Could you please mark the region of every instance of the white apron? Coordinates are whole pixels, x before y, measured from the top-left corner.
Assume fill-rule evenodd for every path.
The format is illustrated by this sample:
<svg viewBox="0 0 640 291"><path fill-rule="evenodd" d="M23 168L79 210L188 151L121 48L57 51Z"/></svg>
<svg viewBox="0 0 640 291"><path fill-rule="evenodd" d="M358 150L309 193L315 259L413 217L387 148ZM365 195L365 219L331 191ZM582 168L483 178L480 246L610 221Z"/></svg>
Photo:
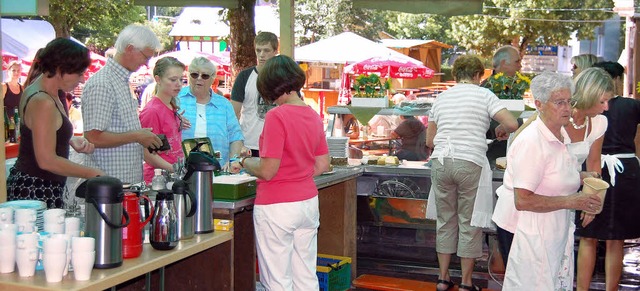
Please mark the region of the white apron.
<svg viewBox="0 0 640 291"><path fill-rule="evenodd" d="M573 291L574 259L573 234L576 227L571 219L570 210L564 209L546 213L538 213L520 210L518 224L510 252L502 290L564 290ZM571 234L569 235L557 235L559 234Z"/></svg>
<svg viewBox="0 0 640 291"><path fill-rule="evenodd" d="M492 219L494 204L493 206L492 172L487 158L485 157L481 165L482 169L474 204L474 208L471 219L471 226L485 228L495 229ZM426 219L437 220L437 210L435 200L435 195L433 192L433 184L430 189L426 212ZM437 157L439 162L444 165L444 157L448 157L453 158L453 146L448 138L446 149Z"/></svg>

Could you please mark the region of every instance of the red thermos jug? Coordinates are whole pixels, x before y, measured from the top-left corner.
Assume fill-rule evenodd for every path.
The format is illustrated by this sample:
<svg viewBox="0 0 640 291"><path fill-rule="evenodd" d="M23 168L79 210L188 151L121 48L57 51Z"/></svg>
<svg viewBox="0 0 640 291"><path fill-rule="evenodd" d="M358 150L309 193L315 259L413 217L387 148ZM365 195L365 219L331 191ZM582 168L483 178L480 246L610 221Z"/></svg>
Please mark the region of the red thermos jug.
<svg viewBox="0 0 640 291"><path fill-rule="evenodd" d="M122 230L123 248L123 258L133 258L137 257L141 254L143 249L142 244L143 242L142 231L146 224L150 222L153 216L154 210L152 201L147 196L143 195L138 196L134 193L129 192L124 194L123 208L126 210L130 217L130 224ZM140 204L140 198L141 198L146 199L151 207L150 215L143 221L141 221Z"/></svg>

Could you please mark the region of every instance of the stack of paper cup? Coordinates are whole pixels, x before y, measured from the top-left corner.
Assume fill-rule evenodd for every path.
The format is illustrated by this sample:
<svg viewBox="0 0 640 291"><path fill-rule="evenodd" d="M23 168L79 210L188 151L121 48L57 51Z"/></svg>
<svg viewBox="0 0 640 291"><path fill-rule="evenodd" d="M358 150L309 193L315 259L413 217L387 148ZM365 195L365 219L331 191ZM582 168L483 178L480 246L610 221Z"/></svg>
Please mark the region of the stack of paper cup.
<svg viewBox="0 0 640 291"><path fill-rule="evenodd" d="M95 239L91 237L72 237L72 263L74 270L74 275L75 279L80 281L89 280L91 276L91 274L95 260Z"/></svg>
<svg viewBox="0 0 640 291"><path fill-rule="evenodd" d="M0 228L0 273L9 273L14 272L15 267L16 245L16 228L15 224L3 224Z"/></svg>
<svg viewBox="0 0 640 291"><path fill-rule="evenodd" d="M602 203L598 209L593 211L594 212L590 212L584 211L591 214L598 214L602 211L602 207L606 196L607 189L609 188L609 184L605 181L598 178L591 177L583 179L583 192L590 194L597 194L600 199Z"/></svg>
<svg viewBox="0 0 640 291"><path fill-rule="evenodd" d="M38 244L39 240L39 234L35 233L24 233L16 235L16 261L20 277L29 277L34 275L35 269L39 254Z"/></svg>
<svg viewBox="0 0 640 291"><path fill-rule="evenodd" d="M67 242L67 248L66 252L67 256L65 267L63 272L63 276L66 276L68 273L72 255L71 242L72 235L70 234L51 234L50 237L53 238L61 238L66 240Z"/></svg>
<svg viewBox="0 0 640 291"><path fill-rule="evenodd" d="M67 261L67 251L68 243L66 238L53 236L44 240L43 249L43 257L42 255L44 269L47 282L61 282Z"/></svg>
<svg viewBox="0 0 640 291"><path fill-rule="evenodd" d="M66 211L63 209L50 209L43 212L44 222L44 231L50 233L56 234L60 234L65 233L65 215Z"/></svg>
<svg viewBox="0 0 640 291"><path fill-rule="evenodd" d="M14 213L14 219L16 226L17 224L18 230L17 228L18 233L31 233L37 231L36 223L37 215L37 209L16 209Z"/></svg>

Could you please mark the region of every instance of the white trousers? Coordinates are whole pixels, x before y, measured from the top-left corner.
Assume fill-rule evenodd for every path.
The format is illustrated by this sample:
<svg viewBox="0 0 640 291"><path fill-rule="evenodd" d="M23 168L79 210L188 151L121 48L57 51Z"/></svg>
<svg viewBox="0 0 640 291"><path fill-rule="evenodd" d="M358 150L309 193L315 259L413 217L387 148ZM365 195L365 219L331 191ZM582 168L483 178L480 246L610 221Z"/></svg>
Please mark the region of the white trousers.
<svg viewBox="0 0 640 291"><path fill-rule="evenodd" d="M316 275L317 247L317 233L319 225L319 217L318 196L304 201L254 206L254 220L257 250L259 266L260 280L267 291L288 291L297 290L302 291L319 290L319 283Z"/></svg>

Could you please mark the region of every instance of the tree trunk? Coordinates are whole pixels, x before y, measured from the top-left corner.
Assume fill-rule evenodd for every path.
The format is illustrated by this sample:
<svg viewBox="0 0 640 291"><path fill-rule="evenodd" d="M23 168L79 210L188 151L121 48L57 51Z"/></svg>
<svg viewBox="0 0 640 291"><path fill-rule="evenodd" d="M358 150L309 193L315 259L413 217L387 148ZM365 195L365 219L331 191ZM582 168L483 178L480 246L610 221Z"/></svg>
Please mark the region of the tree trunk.
<svg viewBox="0 0 640 291"><path fill-rule="evenodd" d="M62 23L57 23L52 21L51 23L54 29L56 37L70 38L70 30L68 26L66 24Z"/></svg>
<svg viewBox="0 0 640 291"><path fill-rule="evenodd" d="M232 80L234 80L236 75L242 70L251 66L255 66L257 62L254 45L255 33L255 25L254 21L256 0L238 0L238 8L230 9L229 12L230 34L230 56L232 75Z"/></svg>

